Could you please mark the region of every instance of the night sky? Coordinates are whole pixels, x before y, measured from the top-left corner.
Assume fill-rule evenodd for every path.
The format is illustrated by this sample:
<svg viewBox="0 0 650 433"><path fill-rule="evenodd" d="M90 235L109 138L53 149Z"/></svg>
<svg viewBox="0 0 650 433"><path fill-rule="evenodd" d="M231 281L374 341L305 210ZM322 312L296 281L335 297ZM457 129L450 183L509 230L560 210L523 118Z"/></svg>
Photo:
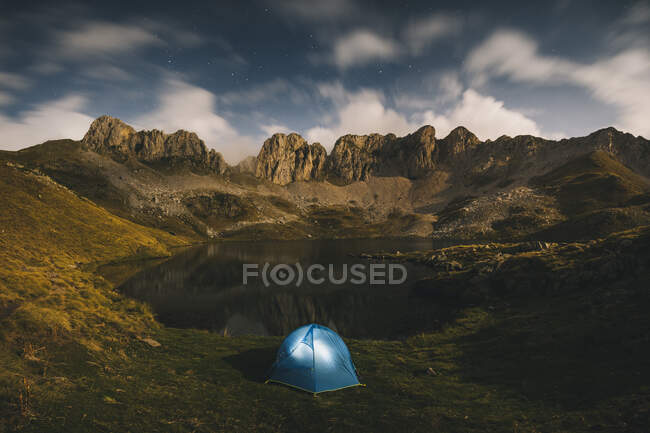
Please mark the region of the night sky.
<svg viewBox="0 0 650 433"><path fill-rule="evenodd" d="M18 149L56 138L81 138L94 117L109 113L139 128L156 128L171 132L181 128L197 132L207 145L222 152L230 164L258 151L264 139L273 133L294 131L331 149L337 137L346 133L393 132L401 136L427 123L435 126L438 138L462 124L485 140L503 135L532 134L552 138L583 135L608 125L638 135L650 136L650 2L584 2L567 0L543 2L461 2L401 1L373 2L345 0L206 2L183 1L70 3L60 2L11 2L0 0L0 149Z"/></svg>

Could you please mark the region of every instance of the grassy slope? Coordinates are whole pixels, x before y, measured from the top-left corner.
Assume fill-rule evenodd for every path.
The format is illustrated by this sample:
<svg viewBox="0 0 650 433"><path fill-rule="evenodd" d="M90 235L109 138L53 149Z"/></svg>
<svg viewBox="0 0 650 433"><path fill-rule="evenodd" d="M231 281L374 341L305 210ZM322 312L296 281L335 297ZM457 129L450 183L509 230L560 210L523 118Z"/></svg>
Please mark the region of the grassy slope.
<svg viewBox="0 0 650 433"><path fill-rule="evenodd" d="M648 194L650 183L648 179L633 172L605 151L594 151L574 158L543 175L531 178L527 187L533 188L532 193L519 196L512 191L505 191L496 195L486 196L475 191L474 195L460 196L448 203L444 209L438 213L438 219L434 226L434 236L441 232L453 238L472 240L480 238L493 240L514 239L577 240L590 239L642 225L650 224L650 202Z"/></svg>
<svg viewBox="0 0 650 433"><path fill-rule="evenodd" d="M568 218L566 221L537 232L530 237L555 240L562 239L588 239L593 237L627 229L638 225L647 224L650 220L650 201L647 195L649 188L648 180L632 171L604 151L596 151L575 159L540 177L533 179L531 183L557 198L561 212Z"/></svg>
<svg viewBox="0 0 650 433"><path fill-rule="evenodd" d="M612 207L623 206L630 198L648 191L648 181L620 163L604 151L596 151L575 159L560 167L540 177L533 179L532 183L547 190L557 197L563 213L570 217L606 207Z"/></svg>
<svg viewBox="0 0 650 433"><path fill-rule="evenodd" d="M67 187L81 196L85 197L114 214L137 224L155 228L191 239L198 240L202 239L187 222L175 217L169 217L162 215L152 215L141 212L134 212L129 203L129 191L119 189L112 184L95 162L91 162L85 156L80 142L66 139L52 140L15 152L0 151L0 160L5 159L44 173L59 183ZM145 166L137 162L130 161L132 169L141 169Z"/></svg>
<svg viewBox="0 0 650 433"><path fill-rule="evenodd" d="M145 228L114 216L91 202L83 199L46 177L3 162L0 166L0 262L0 343L5 349L0 351L4 368L0 370L0 413L16 395L11 395L26 368L26 360L40 358L50 344L66 344L72 342L94 352L102 352L103 347L116 336L145 331L155 325L152 316L143 305L120 297L107 282L89 271L88 266L96 263L136 257L169 256L170 247L184 245L185 241L156 230Z"/></svg>

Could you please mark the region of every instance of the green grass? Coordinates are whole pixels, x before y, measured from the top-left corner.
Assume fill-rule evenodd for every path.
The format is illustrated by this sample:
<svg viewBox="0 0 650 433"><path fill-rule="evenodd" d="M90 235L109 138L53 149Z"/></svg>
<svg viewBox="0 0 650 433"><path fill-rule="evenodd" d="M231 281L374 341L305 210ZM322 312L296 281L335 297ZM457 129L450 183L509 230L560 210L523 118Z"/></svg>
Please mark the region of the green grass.
<svg viewBox="0 0 650 433"><path fill-rule="evenodd" d="M102 353L114 340L133 333L144 333L158 326L146 306L118 295L111 284L91 271L96 263L121 260L136 257L144 258L170 256L172 247L187 244L185 240L120 219L89 201L81 198L49 178L4 162L0 166L0 247L0 342L2 357L0 372L0 419L4 416L10 401L21 394L15 392L28 377L29 360L39 359L48 348L66 346L72 342L90 352Z"/></svg>
<svg viewBox="0 0 650 433"><path fill-rule="evenodd" d="M649 420L650 390L648 383L647 349L634 355L634 341L611 341L632 330L612 330L600 323L604 335L594 340L590 321L575 329L574 303L568 307L560 297L531 304L497 308L497 312L478 307L462 309L455 321L438 332L417 335L405 341L347 341L365 387L314 396L279 385L265 384L263 378L282 339L248 337L228 338L201 331L162 328L152 336L163 345L157 349L134 339L120 341L112 350L123 355L119 361L110 362L94 357L81 348L48 353L47 358L31 367L48 373L32 380L27 415L18 420L23 431L245 431L434 431L455 432L618 431L625 426L630 431L643 431ZM436 375L426 373L431 367Z"/></svg>

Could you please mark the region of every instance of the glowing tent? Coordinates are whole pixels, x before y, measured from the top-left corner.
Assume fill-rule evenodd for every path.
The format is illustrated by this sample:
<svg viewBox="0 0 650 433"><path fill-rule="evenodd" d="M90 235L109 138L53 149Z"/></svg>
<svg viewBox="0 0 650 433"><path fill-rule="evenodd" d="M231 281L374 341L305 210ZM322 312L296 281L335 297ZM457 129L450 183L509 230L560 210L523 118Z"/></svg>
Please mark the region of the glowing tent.
<svg viewBox="0 0 650 433"><path fill-rule="evenodd" d="M335 332L328 328L317 324L311 324L300 327L287 336L278 350L276 360L271 369L268 382L277 382L316 394L322 392L335 390L360 385L348 348L343 341Z"/></svg>

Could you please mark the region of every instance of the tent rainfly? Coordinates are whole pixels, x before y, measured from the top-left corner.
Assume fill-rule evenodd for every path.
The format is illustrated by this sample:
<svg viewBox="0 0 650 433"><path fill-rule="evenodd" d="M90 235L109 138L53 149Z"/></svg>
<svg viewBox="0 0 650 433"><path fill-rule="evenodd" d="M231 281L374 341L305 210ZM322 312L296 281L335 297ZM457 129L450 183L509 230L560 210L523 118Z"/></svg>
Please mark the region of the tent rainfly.
<svg viewBox="0 0 650 433"><path fill-rule="evenodd" d="M271 369L267 382L276 382L300 389L315 394L360 385L350 353L346 345L337 333L326 327L316 324L310 324L298 328L287 336L278 350L276 360Z"/></svg>

